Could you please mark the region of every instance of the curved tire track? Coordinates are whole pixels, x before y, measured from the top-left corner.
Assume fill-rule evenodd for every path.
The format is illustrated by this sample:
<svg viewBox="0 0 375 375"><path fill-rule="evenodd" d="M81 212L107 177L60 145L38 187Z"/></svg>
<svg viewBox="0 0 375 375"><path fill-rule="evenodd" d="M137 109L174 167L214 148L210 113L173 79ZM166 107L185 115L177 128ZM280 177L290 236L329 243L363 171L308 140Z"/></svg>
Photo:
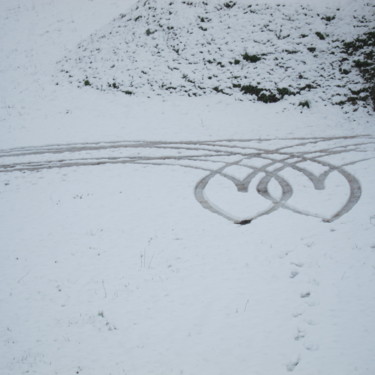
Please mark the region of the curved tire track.
<svg viewBox="0 0 375 375"><path fill-rule="evenodd" d="M364 135L357 136L301 138L257 139L231 139L204 141L169 142L127 141L65 144L48 145L37 147L26 147L0 150L0 173L31 172L59 168L97 166L109 164L136 164L176 166L204 171L206 175L198 181L195 187L195 197L202 207L217 215L237 224L247 224L258 218L272 213L279 209L286 209L298 214L317 217L326 222L332 222L349 212L359 201L362 191L360 183L354 175L343 168L375 157L375 137ZM327 177L334 172L339 173L345 180L349 187L349 197L331 217L324 217L298 208L288 203L293 197L293 183L280 174L289 168L301 174L309 180L315 190L324 190ZM205 190L214 177L220 176L232 182L239 193L247 193L251 182L260 175L262 175L255 189L259 196L271 204L268 208L251 216L240 218L226 212L208 198ZM338 155L342 156L352 154L354 159L341 165L336 165L325 159ZM241 167L250 170L242 180L230 173L230 167ZM278 199L269 192L269 183L274 180L281 187L281 195ZM325 169L323 173L317 174L302 165L307 161ZM263 163L259 166L253 163L254 159ZM282 144L275 148L276 143Z"/></svg>

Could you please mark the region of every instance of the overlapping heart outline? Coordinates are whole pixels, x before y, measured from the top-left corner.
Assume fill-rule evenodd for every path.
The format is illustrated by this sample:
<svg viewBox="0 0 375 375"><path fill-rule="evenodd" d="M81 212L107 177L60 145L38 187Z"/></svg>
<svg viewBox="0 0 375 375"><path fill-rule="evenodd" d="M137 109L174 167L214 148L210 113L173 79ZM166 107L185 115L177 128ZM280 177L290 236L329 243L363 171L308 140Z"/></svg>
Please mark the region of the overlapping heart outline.
<svg viewBox="0 0 375 375"><path fill-rule="evenodd" d="M229 163L213 171L200 180L195 187L195 196L197 200L204 208L233 222L239 224L247 224L260 217L271 213L281 208L286 209L298 214L320 218L324 222L333 222L348 212L356 205L360 198L362 193L361 186L357 178L346 170L341 166L336 166L326 161L321 160L322 157L332 155L332 150L328 153L322 153L318 156L312 157L295 153L291 153L279 151L279 155L283 158L274 159L266 154L258 153L255 158L261 158L269 162L260 167L251 166L249 163L243 164L244 159L251 162L253 155L247 158L241 158L234 162ZM293 187L280 173L288 168L290 168L304 175L311 183L315 190L324 190L326 181L329 175L335 171L342 175L348 184L349 190L349 196L343 205L331 217L326 217L291 206L288 202L293 195ZM232 182L236 187L238 192L247 192L251 183L259 174L264 174L256 186L256 190L260 196L271 202L270 207L251 216L239 218L232 214L225 211L210 200L205 192L207 186L212 179L217 176L221 176ZM240 165L248 168L252 171L243 179L239 179L225 172L225 170L235 165ZM327 169L318 176L309 170L298 165L307 161L314 163ZM277 198L270 194L269 185L272 180L276 181L279 185L281 189L281 196ZM271 170L270 168L281 163L281 166ZM271 152L275 155L275 150ZM338 154L343 151L337 151Z"/></svg>

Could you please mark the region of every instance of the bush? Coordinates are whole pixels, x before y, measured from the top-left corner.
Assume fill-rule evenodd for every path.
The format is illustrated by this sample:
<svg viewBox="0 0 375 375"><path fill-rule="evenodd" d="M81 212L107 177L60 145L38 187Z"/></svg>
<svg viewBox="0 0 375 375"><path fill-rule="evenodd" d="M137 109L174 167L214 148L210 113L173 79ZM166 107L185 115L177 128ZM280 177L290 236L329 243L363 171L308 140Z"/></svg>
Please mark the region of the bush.
<svg viewBox="0 0 375 375"><path fill-rule="evenodd" d="M246 51L246 53L242 55L242 57L245 61L253 63L255 63L261 60L261 57L260 57L256 55L249 55Z"/></svg>
<svg viewBox="0 0 375 375"><path fill-rule="evenodd" d="M329 22L333 21L336 17L337 16L323 16L322 19L327 22Z"/></svg>
<svg viewBox="0 0 375 375"><path fill-rule="evenodd" d="M366 47L375 47L375 31L366 33L361 37L356 38L352 41L346 42L344 42L343 47L344 52L345 52L350 56Z"/></svg>
<svg viewBox="0 0 375 375"><path fill-rule="evenodd" d="M230 2L227 2L223 4L224 6L225 7L229 9L233 8L236 4L236 3L232 1L228 1Z"/></svg>
<svg viewBox="0 0 375 375"><path fill-rule="evenodd" d="M283 98L286 96L296 95L295 92L294 92L287 88L277 88L277 91L279 95L280 95L282 99Z"/></svg>
<svg viewBox="0 0 375 375"><path fill-rule="evenodd" d="M373 109L375 112L375 84L373 84L371 88L369 90L370 95L370 99L372 100L373 105Z"/></svg>
<svg viewBox="0 0 375 375"><path fill-rule="evenodd" d="M257 97L257 101L259 101L265 103L275 103L281 100L281 98L279 97L274 93L270 90L251 85L245 85L241 86L240 90L245 94L255 95Z"/></svg>
<svg viewBox="0 0 375 375"><path fill-rule="evenodd" d="M148 36L149 36L155 33L157 31L155 30L153 31L149 29L147 29L145 33L147 37Z"/></svg>
<svg viewBox="0 0 375 375"><path fill-rule="evenodd" d="M263 92L258 96L257 100L262 102L265 103L275 103L281 100L280 99L280 98L276 96L277 95L271 92L267 94Z"/></svg>
<svg viewBox="0 0 375 375"><path fill-rule="evenodd" d="M364 61L359 60L355 60L354 62L354 66L357 68L361 69L362 68L368 68L372 66L374 64L370 61L362 60Z"/></svg>
<svg viewBox="0 0 375 375"><path fill-rule="evenodd" d="M320 40L325 40L326 38L324 34L320 32L316 32L315 34L317 35Z"/></svg>
<svg viewBox="0 0 375 375"><path fill-rule="evenodd" d="M263 90L263 89L257 87L252 85L245 85L241 86L241 91L245 94L247 94L259 96Z"/></svg>
<svg viewBox="0 0 375 375"><path fill-rule="evenodd" d="M108 83L108 87L110 88L119 89L119 85L114 81L113 83Z"/></svg>
<svg viewBox="0 0 375 375"><path fill-rule="evenodd" d="M375 111L375 56L374 52L375 42L375 31L371 31L363 34L363 35L351 41L344 42L342 52L346 53L349 57L354 55L358 58L353 61L354 67L358 69L365 83L365 85L361 91L361 96L354 93L355 96L350 97L347 101L356 105L360 101L371 99L373 108ZM343 68L341 72L345 72ZM368 95L363 95L364 93Z"/></svg>
<svg viewBox="0 0 375 375"><path fill-rule="evenodd" d="M299 102L298 106L301 106L303 108L310 108L310 102L307 100Z"/></svg>

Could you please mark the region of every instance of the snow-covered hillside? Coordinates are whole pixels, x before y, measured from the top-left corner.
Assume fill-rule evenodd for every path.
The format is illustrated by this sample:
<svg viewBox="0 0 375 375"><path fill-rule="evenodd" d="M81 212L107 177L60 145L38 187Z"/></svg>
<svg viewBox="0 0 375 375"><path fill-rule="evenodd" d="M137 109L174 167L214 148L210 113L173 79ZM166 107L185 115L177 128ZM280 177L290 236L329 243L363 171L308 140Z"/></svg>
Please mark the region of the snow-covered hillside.
<svg viewBox="0 0 375 375"><path fill-rule="evenodd" d="M354 66L359 54L345 54L343 43L364 35L375 27L375 4L360 2L341 7L334 6L318 7L314 4L260 3L249 1L227 1L149 0L138 2L130 12L124 13L80 43L77 49L64 58L59 65L65 76L56 78L59 84L66 81L79 86L91 86L102 91L115 90L130 95L134 94L143 95L175 93L193 96L199 96L216 92L244 99L273 103L285 98L297 105L309 105L308 101L336 104L346 104L348 100L357 105L372 106L368 91L362 89L368 85ZM373 55L367 62L372 67L375 63ZM373 39L366 52L374 48Z"/></svg>

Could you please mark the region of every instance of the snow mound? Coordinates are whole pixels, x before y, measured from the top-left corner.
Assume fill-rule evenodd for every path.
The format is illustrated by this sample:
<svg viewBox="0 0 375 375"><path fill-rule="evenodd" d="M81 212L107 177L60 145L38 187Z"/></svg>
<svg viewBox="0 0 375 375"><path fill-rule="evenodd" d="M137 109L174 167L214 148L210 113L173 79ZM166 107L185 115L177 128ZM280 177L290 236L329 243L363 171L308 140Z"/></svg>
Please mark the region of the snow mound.
<svg viewBox="0 0 375 375"><path fill-rule="evenodd" d="M302 3L256 3L249 1L234 2L230 1L147 0L138 2L127 14L123 14L79 44L77 50L59 61L60 79L82 87L88 86L101 90L114 90L131 95L163 95L167 93L194 96L216 93L230 95L236 98L271 103L284 99L296 105L309 106L311 99L334 104L350 104L370 106L370 97L364 88L366 83L359 69L355 69L356 54L348 55L343 47L344 43L369 32L374 25L373 17L374 5L360 1L352 2L349 7L316 7Z"/></svg>

